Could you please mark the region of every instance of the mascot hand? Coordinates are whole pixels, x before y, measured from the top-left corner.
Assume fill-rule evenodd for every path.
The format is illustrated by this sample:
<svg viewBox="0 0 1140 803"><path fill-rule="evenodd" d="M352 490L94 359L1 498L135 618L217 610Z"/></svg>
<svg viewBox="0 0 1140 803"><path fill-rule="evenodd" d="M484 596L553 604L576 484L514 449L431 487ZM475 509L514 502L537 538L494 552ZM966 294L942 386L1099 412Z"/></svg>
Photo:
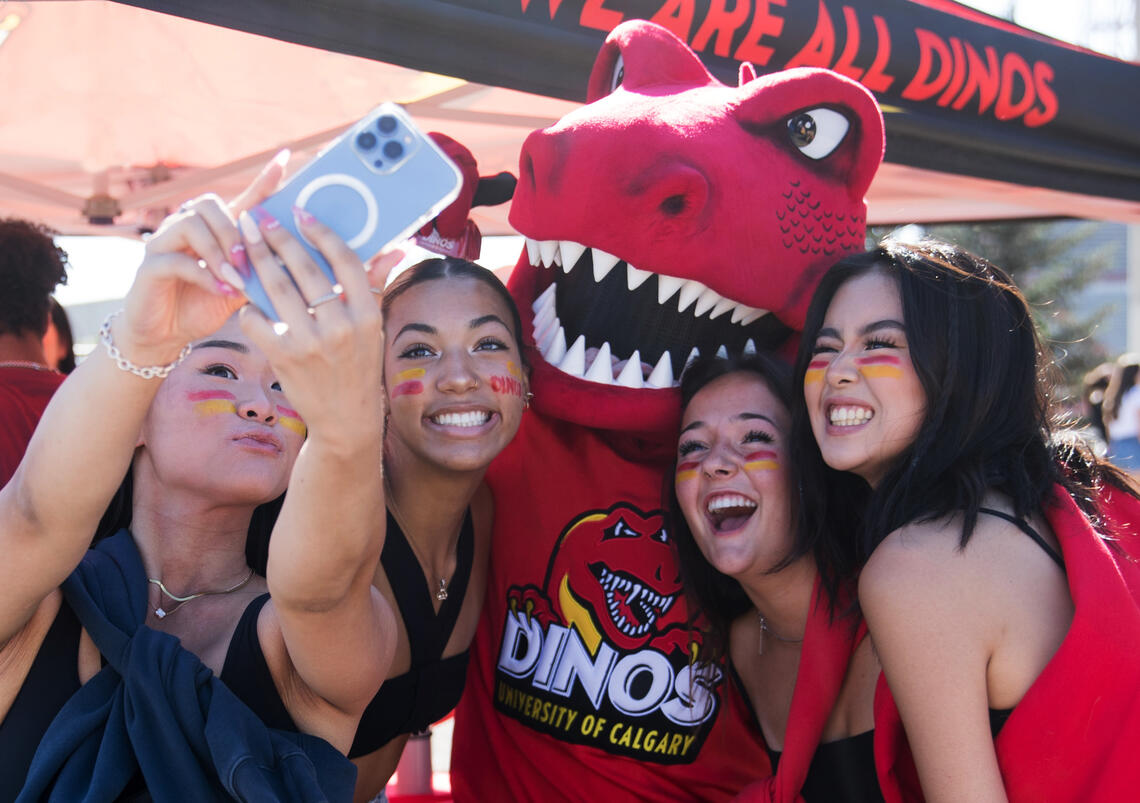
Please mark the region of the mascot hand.
<svg viewBox="0 0 1140 803"><path fill-rule="evenodd" d="M551 603L542 590L534 586L529 585L524 587L512 587L508 593L508 602L511 613L526 615L528 624L532 621L537 621L544 629L551 624L560 621L554 612Z"/></svg>
<svg viewBox="0 0 1140 803"><path fill-rule="evenodd" d="M496 176L480 178L475 157L464 145L441 133L433 132L428 134L456 165L462 174L463 180L457 199L421 229L415 238L417 244L430 251L471 260L477 259L481 249L481 235L477 226L468 216L472 207L483 205L497 205L509 201L513 195L516 179L509 173L501 173Z"/></svg>

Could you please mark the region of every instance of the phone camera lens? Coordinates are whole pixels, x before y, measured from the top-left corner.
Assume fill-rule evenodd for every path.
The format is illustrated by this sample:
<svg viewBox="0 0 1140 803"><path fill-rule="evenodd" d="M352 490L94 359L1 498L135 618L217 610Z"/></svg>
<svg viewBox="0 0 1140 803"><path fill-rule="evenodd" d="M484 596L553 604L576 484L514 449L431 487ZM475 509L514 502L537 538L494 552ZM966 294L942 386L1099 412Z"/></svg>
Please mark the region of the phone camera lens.
<svg viewBox="0 0 1140 803"><path fill-rule="evenodd" d="M377 141L376 136L370 132L363 132L357 136L356 141L357 146L362 150L368 150L374 147Z"/></svg>
<svg viewBox="0 0 1140 803"><path fill-rule="evenodd" d="M393 140L384 144L383 151L384 155L390 159L397 159L404 153L404 148L402 144L397 141Z"/></svg>
<svg viewBox="0 0 1140 803"><path fill-rule="evenodd" d="M397 127L397 119L392 115L382 115L377 122L377 126L380 132L386 135L389 135L393 133Z"/></svg>

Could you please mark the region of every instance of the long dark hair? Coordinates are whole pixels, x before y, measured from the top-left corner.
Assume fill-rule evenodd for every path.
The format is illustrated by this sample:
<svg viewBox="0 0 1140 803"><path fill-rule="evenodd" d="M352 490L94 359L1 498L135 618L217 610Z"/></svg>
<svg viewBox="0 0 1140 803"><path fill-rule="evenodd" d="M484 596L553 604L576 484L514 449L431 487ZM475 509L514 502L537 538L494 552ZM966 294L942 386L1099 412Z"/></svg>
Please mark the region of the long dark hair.
<svg viewBox="0 0 1140 803"><path fill-rule="evenodd" d="M953 245L934 241L908 244L887 240L871 251L842 259L824 276L811 302L795 367L796 384L801 388L815 341L835 292L849 280L876 271L894 279L899 291L909 353L926 398L926 411L918 434L873 491L857 476L825 467L816 444L801 393L793 411L793 439L797 450L806 526L820 538L845 537L842 521L859 528L858 559L863 562L889 533L910 522L935 520L958 512L964 516L960 547L970 540L984 495L992 488L1010 498L1016 517L1026 517L1043 507L1055 483L1066 488L1090 518L1097 520L1096 489L1103 480L1127 488L1124 476L1072 443L1056 441L1050 416L1053 366L1036 333L1027 301L1008 275L987 261Z"/></svg>
<svg viewBox="0 0 1140 803"><path fill-rule="evenodd" d="M729 630L732 621L749 610L752 604L738 581L718 571L705 557L698 546L679 505L674 486L675 469L667 474L663 491L670 517L671 529L678 552L683 588L690 601L689 628L695 628L700 617L704 617L705 648L711 657L719 657L727 651ZM787 409L791 409L793 398L790 367L773 356L760 353L725 358L715 357L697 357L685 368L680 384L683 411L700 391L719 378L736 373L750 374L758 378ZM813 545L796 537L790 552L770 571L774 573L812 550ZM792 500L793 510L797 504Z"/></svg>

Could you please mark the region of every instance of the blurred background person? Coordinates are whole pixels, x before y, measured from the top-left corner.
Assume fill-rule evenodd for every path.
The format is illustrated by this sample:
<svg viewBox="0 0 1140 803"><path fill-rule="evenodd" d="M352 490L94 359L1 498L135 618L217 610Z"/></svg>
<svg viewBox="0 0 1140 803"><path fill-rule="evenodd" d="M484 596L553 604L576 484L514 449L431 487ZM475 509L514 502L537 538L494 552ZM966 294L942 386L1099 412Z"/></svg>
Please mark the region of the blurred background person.
<svg viewBox="0 0 1140 803"><path fill-rule="evenodd" d="M1137 379L1140 374L1140 354L1126 353L1118 358L1104 394L1104 400L1102 409L1103 421L1107 435L1109 460L1119 467L1133 473L1140 471L1140 390L1137 386Z"/></svg>
<svg viewBox="0 0 1140 803"><path fill-rule="evenodd" d="M26 220L8 218L0 220L0 487L7 483L23 455L28 442L51 396L65 377L46 361L43 342L50 316L51 294L57 285L66 283L67 253L55 246L51 229Z"/></svg>
<svg viewBox="0 0 1140 803"><path fill-rule="evenodd" d="M43 338L44 357L47 365L65 375L70 374L76 366L74 348L74 339L69 319L65 309L53 296L50 300L50 316L47 329Z"/></svg>

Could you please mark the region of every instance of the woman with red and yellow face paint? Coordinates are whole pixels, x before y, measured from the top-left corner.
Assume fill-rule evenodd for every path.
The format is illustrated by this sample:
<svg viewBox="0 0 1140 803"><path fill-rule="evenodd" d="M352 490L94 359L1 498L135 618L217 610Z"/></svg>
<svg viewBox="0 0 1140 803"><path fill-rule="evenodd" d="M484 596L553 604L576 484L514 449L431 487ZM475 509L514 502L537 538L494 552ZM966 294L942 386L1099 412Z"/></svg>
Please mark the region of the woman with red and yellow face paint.
<svg viewBox="0 0 1140 803"><path fill-rule="evenodd" d="M410 735L441 719L457 704L465 682L468 648L474 635L488 570L492 505L483 477L489 464L516 434L529 396L517 310L502 284L492 273L475 264L457 259L432 259L407 269L384 292L385 332L384 370L388 404L384 462L389 523L388 541L374 579L375 587L403 616L394 661L385 684L363 716L350 756L358 765L357 801L367 801L380 792L394 771Z"/></svg>
<svg viewBox="0 0 1140 803"><path fill-rule="evenodd" d="M299 242L264 215L260 226L242 212L240 232L216 197L206 196L185 206L153 235L123 309L104 324L102 343L57 392L14 478L0 492L0 539L6 558L0 570L0 715L6 718L0 731L0 799L27 798L117 798L129 788L162 799L228 798L235 783L251 796L286 800L302 788L341 800L352 793L347 758L359 717L386 675L395 647L393 611L370 582L384 542L382 331L380 307L361 262L329 228L300 213L298 223L338 276L336 291ZM257 517L273 526L266 576L257 575L246 559L246 539ZM255 270L283 320L279 328L243 302L240 289ZM233 768L242 756L257 755L263 767L290 766L249 776ZM277 184L279 165L262 176L263 190ZM263 683L251 685L252 667L262 667ZM96 547L84 554L107 510ZM334 299L310 308L309 299Z"/></svg>
<svg viewBox="0 0 1140 803"><path fill-rule="evenodd" d="M758 767L756 784L744 791L743 800L861 801L880 797L871 745L873 688L878 669L869 640L863 638L847 607L853 590L833 560L799 537L790 440L792 395L788 368L765 355L728 359L699 357L687 367L681 382L683 413L673 485L675 534L687 591L708 621L700 650L715 655L727 653L732 676L751 705L770 755L779 758L777 774L766 778Z"/></svg>
<svg viewBox="0 0 1140 803"><path fill-rule="evenodd" d="M1133 558L1139 503L1124 474L1052 436L1044 358L1026 299L1004 272L980 258L947 244L885 242L871 252L844 258L824 276L809 309L796 367L804 393L795 413L795 435L806 534L860 564L859 599L888 683L875 702L886 800L1122 800L1134 797L1132 761L1140 725L1135 689L1140 677L1140 572ZM1114 527L1115 549L1108 549L1096 527Z"/></svg>

